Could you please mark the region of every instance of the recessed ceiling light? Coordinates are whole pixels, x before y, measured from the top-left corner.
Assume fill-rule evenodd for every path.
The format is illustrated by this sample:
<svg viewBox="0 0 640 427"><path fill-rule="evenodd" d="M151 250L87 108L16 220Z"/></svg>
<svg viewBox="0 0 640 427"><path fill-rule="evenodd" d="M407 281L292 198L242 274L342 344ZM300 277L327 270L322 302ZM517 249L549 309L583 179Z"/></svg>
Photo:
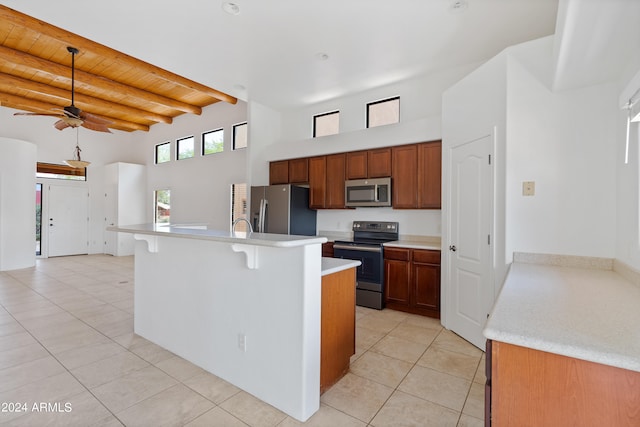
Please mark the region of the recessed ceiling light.
<svg viewBox="0 0 640 427"><path fill-rule="evenodd" d="M468 4L467 0L454 0L450 6L450 10L453 12L459 13L463 11L468 8Z"/></svg>
<svg viewBox="0 0 640 427"><path fill-rule="evenodd" d="M240 12L240 8L236 3L228 2L224 2L222 5L222 9L227 13L231 15L238 15Z"/></svg>
<svg viewBox="0 0 640 427"><path fill-rule="evenodd" d="M325 53L322 52L315 54L315 58L321 61L325 61L329 59L329 55Z"/></svg>

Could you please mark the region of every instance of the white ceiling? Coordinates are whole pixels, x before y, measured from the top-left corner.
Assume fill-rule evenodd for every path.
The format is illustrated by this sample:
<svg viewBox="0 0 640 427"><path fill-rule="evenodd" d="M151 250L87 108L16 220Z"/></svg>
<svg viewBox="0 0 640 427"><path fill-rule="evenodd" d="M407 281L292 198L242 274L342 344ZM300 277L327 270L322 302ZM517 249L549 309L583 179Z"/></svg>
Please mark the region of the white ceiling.
<svg viewBox="0 0 640 427"><path fill-rule="evenodd" d="M558 22L554 47L556 63L553 90L566 90L608 81L618 78L628 65L632 65L640 50L640 0L562 0L558 12Z"/></svg>
<svg viewBox="0 0 640 427"><path fill-rule="evenodd" d="M114 0L95 2L72 0L2 0L7 6L191 79L246 100L253 100L276 109L286 109L314 103L425 74L434 71L487 60L508 46L555 33L558 0L465 0L468 7L457 11L451 7L457 0L231 0L240 7L240 14L235 16L224 13L221 0ZM323 61L316 57L324 52L330 57Z"/></svg>

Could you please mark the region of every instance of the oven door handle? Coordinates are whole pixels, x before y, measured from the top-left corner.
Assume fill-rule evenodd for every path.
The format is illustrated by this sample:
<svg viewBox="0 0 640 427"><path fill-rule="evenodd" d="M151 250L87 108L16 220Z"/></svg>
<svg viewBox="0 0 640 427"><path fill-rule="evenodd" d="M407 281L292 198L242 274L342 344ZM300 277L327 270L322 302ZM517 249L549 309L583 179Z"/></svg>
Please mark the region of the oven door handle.
<svg viewBox="0 0 640 427"><path fill-rule="evenodd" d="M377 252L382 252L382 248L380 247L373 247L351 246L338 244L334 244L333 248L336 249L340 249L356 251Z"/></svg>

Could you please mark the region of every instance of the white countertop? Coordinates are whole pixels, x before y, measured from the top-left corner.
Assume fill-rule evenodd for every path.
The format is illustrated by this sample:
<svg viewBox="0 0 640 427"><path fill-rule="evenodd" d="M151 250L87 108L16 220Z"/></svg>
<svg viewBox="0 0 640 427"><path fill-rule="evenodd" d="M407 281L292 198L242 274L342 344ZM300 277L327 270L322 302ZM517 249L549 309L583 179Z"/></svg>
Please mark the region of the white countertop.
<svg viewBox="0 0 640 427"><path fill-rule="evenodd" d="M113 227L107 227L108 231L182 238L244 244L260 246L281 247L290 247L303 246L313 244L321 244L327 241L326 237L312 236L303 236L265 233L254 233L236 232L208 229L206 224L157 225L155 224L138 224Z"/></svg>
<svg viewBox="0 0 640 427"><path fill-rule="evenodd" d="M338 258L322 257L322 264L321 268L323 276L335 273L351 268L361 265L361 261L356 260L342 259Z"/></svg>
<svg viewBox="0 0 640 427"><path fill-rule="evenodd" d="M436 250L441 250L441 245L439 240L405 240L400 240L389 242L384 243L383 246L388 247L398 247L415 249Z"/></svg>
<svg viewBox="0 0 640 427"><path fill-rule="evenodd" d="M485 337L494 340L640 372L640 288L611 270L584 269L530 264L513 263L502 290L495 304L484 331Z"/></svg>

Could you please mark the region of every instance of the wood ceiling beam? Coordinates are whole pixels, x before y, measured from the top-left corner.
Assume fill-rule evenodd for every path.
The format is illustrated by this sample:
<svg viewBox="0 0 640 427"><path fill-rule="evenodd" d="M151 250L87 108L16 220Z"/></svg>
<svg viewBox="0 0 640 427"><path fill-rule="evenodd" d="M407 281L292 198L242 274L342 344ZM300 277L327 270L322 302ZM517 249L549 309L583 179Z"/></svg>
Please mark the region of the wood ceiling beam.
<svg viewBox="0 0 640 427"><path fill-rule="evenodd" d="M75 104L84 111L100 115L99 112L92 111L94 107L106 110L117 112L155 122L160 122L168 124L172 124L172 118L167 116L157 114L125 105L93 97L75 92ZM11 87L28 91L38 96L43 96L49 98L55 98L59 100L63 106L70 105L71 91L42 83L32 81L8 74L0 72L0 89L11 94ZM108 114L102 114L106 117L113 117Z"/></svg>
<svg viewBox="0 0 640 427"><path fill-rule="evenodd" d="M101 90L122 94L148 102L185 112L200 115L202 111L201 107L189 104L126 85L109 79L76 69L75 72L75 78L76 88L79 85L86 85ZM3 46L0 46L0 59L4 60L19 67L23 67L37 73L46 74L57 80L68 79L69 87L71 86L71 68L54 62Z"/></svg>
<svg viewBox="0 0 640 427"><path fill-rule="evenodd" d="M60 108L60 106L26 98L3 92L0 92L0 106L37 113L49 114ZM95 115L99 117L112 122L109 126L111 128L128 131L138 130L145 131L149 131L149 126L141 124L113 118Z"/></svg>
<svg viewBox="0 0 640 427"><path fill-rule="evenodd" d="M0 5L0 20L7 20L28 28L37 28L40 33L52 38L64 42L81 50L87 50L104 57L117 57L119 62L125 62L132 66L170 82L179 84L185 87L202 92L216 99L232 104L236 104L237 98L191 80L115 50L45 22L19 12L2 5Z"/></svg>

